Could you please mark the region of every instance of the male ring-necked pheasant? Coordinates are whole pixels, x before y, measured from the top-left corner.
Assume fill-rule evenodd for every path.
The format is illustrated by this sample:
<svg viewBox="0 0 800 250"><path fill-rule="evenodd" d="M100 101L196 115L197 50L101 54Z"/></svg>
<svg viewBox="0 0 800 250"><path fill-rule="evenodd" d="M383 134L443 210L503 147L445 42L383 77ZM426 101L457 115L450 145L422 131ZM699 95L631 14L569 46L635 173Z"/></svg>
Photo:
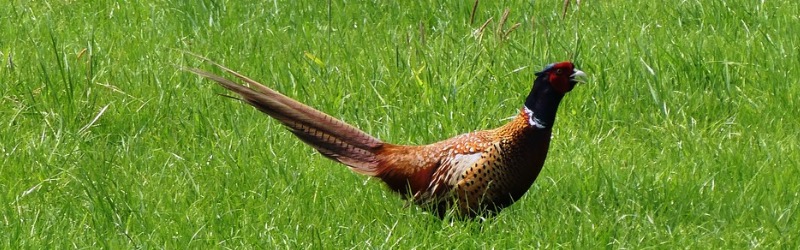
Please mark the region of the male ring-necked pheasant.
<svg viewBox="0 0 800 250"><path fill-rule="evenodd" d="M562 62L549 65L536 74L532 89L515 119L496 129L472 132L432 144L419 146L390 144L382 141L344 122L283 95L223 66L215 64L249 85L248 87L211 73L198 69L188 69L201 76L215 81L222 86L238 94L246 102L279 121L300 139L320 152L324 156L346 165L356 172L379 178L392 190L420 205L430 209L441 217L453 206L458 216L473 217L482 214L492 214L510 205L523 196L537 177L545 162L551 138L551 133L560 100L586 75L570 62Z"/></svg>

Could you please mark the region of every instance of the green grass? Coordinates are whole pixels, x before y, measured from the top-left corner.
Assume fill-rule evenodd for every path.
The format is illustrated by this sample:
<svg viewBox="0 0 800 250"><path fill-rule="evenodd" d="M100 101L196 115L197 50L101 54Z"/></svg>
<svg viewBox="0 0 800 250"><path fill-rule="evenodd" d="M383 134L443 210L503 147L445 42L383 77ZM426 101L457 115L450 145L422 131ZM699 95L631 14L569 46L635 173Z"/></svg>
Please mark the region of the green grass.
<svg viewBox="0 0 800 250"><path fill-rule="evenodd" d="M105 1L14 1L0 6L0 236L1 248L242 248L457 248L668 248L723 249L764 248L795 249L799 247L800 159L800 34L800 4L796 1L583 1L578 9L573 3L563 20L560 1L482 1L471 24L472 2L415 1L377 2L280 1L246 4L240 1L147 1L140 3ZM590 75L590 83L576 88L562 103L547 166L526 196L504 212L483 222L439 220L416 207L410 207L375 180L362 177L320 156L277 124L246 105L215 95L226 91L180 69L179 65L211 68L181 53L180 49L202 54L354 125L386 141L413 144L428 143L473 130L499 126L516 113L529 89L534 72L550 62L573 60ZM504 29L521 24L506 37L499 35L497 26L506 7L511 11ZM479 39L473 33L489 18L493 18Z"/></svg>

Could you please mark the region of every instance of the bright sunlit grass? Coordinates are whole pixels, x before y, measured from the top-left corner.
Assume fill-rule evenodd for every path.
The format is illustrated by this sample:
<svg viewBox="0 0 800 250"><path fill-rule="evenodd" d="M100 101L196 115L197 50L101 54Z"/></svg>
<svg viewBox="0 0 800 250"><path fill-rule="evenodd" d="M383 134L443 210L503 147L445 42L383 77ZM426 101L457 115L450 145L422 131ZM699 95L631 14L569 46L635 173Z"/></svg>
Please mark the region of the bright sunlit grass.
<svg viewBox="0 0 800 250"><path fill-rule="evenodd" d="M252 2L240 1L155 1L135 3L84 1L14 1L0 5L0 212L1 248L274 248L501 248L695 248L700 249L797 248L800 160L800 81L799 2L721 0L717 1L583 1L571 4L562 19L563 1L481 1L471 21L474 2L415 1L379 2L301 1ZM588 84L579 86L562 102L546 167L525 198L503 212L482 222L441 220L401 200L380 184L325 159L252 107L218 96L226 91L179 68L185 66L213 69L180 51L202 54L296 99L346 121L387 142L406 144L430 143L462 133L499 126L519 110L536 71L548 63L571 60L591 76Z"/></svg>

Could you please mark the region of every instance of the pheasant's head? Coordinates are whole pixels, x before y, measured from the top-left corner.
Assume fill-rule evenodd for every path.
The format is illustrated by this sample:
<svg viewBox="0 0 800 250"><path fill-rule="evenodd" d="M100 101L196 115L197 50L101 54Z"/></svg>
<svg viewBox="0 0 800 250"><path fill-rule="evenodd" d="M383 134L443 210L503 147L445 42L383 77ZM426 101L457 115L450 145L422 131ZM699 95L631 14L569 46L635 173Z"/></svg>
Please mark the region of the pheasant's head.
<svg viewBox="0 0 800 250"><path fill-rule="evenodd" d="M577 83L585 82L586 73L576 69L575 68L572 62L561 62L559 63L555 63L548 65L541 71L536 73L537 79L537 83L540 79L544 82L550 85L554 89L563 94L567 93L573 89Z"/></svg>
<svg viewBox="0 0 800 250"><path fill-rule="evenodd" d="M586 75L583 71L577 70L571 62L561 62L548 65L541 71L536 73L536 78L534 81L532 89L525 102L525 111L528 115L531 125L540 128L547 128L552 127L559 104L564 95L573 89L577 83L584 82Z"/></svg>

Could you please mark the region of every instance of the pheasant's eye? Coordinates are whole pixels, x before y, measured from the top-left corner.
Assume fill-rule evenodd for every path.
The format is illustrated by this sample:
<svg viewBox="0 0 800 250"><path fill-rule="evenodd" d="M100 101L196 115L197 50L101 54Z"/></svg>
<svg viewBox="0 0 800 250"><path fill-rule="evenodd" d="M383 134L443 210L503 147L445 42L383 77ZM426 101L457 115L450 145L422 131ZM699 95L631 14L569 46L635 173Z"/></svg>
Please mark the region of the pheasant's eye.
<svg viewBox="0 0 800 250"><path fill-rule="evenodd" d="M561 74L562 73L562 69L556 69L555 73L557 74Z"/></svg>

